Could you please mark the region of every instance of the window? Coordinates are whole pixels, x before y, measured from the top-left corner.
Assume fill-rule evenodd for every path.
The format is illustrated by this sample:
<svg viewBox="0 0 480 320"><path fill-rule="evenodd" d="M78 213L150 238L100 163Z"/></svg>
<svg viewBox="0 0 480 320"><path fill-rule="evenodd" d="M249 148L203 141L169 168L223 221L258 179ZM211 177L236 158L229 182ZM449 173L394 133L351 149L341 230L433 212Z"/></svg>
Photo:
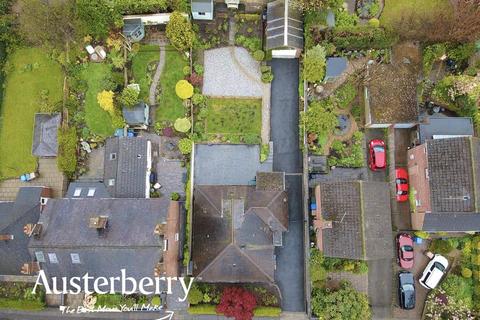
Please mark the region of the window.
<svg viewBox="0 0 480 320"><path fill-rule="evenodd" d="M111 160L115 160L117 156L117 154L115 153L110 153L110 155L109 159Z"/></svg>
<svg viewBox="0 0 480 320"><path fill-rule="evenodd" d="M421 201L417 199L415 200L417 208L419 206L421 206Z"/></svg>
<svg viewBox="0 0 480 320"><path fill-rule="evenodd" d="M75 188L73 196L75 197L79 197L81 194L82 188Z"/></svg>
<svg viewBox="0 0 480 320"><path fill-rule="evenodd" d="M168 239L164 239L164 246L163 251L167 251L168 249Z"/></svg>
<svg viewBox="0 0 480 320"><path fill-rule="evenodd" d="M110 186L114 186L115 184L115 179L109 179L108 182L109 187Z"/></svg>
<svg viewBox="0 0 480 320"><path fill-rule="evenodd" d="M177 233L175 233L175 241L179 241L179 234Z"/></svg>
<svg viewBox="0 0 480 320"><path fill-rule="evenodd" d="M71 253L70 256L71 254L71 259L73 264L80 264L81 262L80 263L80 258L78 253Z"/></svg>
<svg viewBox="0 0 480 320"><path fill-rule="evenodd" d="M204 12L198 12L198 15L204 16L207 14Z"/></svg>
<svg viewBox="0 0 480 320"><path fill-rule="evenodd" d="M50 263L57 264L58 264L58 260L57 257L55 253L48 253L48 258L49 256Z"/></svg>
<svg viewBox="0 0 480 320"><path fill-rule="evenodd" d="M425 170L425 175L426 179L429 179L429 173L427 167Z"/></svg>
<svg viewBox="0 0 480 320"><path fill-rule="evenodd" d="M41 197L40 201L41 205L46 205L48 201L48 198L42 197Z"/></svg>
<svg viewBox="0 0 480 320"><path fill-rule="evenodd" d="M45 263L45 257L42 251L36 251L35 254L36 259L38 262Z"/></svg>
<svg viewBox="0 0 480 320"><path fill-rule="evenodd" d="M95 193L96 189L94 188L89 188L87 196L89 197L93 197Z"/></svg>

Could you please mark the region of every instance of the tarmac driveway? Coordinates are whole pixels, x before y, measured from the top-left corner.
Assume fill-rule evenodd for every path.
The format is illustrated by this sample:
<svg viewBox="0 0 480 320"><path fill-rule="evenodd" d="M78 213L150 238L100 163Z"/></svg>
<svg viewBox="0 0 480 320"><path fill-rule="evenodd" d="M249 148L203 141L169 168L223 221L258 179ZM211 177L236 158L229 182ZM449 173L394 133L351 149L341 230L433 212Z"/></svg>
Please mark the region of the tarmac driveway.
<svg viewBox="0 0 480 320"><path fill-rule="evenodd" d="M274 156L273 170L286 172L286 182L289 204L289 230L284 235L284 245L276 250L277 267L275 276L282 295L282 307L283 311L298 312L305 312L304 271L304 253L302 183L302 176L297 174L302 172L302 160L299 145L299 137L298 122L299 118L298 97L298 59L273 59L271 65L275 77L271 89L271 137L273 142Z"/></svg>

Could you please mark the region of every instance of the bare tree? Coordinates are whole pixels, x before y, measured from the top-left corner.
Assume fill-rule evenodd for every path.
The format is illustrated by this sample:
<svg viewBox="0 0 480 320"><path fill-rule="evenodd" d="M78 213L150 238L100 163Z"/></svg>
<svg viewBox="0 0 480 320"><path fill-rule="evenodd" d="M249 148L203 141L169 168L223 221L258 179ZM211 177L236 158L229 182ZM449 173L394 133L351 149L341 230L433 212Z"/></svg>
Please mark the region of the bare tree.
<svg viewBox="0 0 480 320"><path fill-rule="evenodd" d="M476 40L480 38L480 0L457 0L455 6L454 18L451 24L451 28L449 34L450 40L457 42L471 42Z"/></svg>

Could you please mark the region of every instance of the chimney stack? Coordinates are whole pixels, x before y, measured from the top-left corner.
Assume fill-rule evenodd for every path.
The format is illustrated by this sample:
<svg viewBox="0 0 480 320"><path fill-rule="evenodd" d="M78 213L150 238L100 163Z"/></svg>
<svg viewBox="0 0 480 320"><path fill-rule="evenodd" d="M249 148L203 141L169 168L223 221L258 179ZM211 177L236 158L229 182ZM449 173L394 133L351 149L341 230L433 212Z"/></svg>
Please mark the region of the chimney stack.
<svg viewBox="0 0 480 320"><path fill-rule="evenodd" d="M32 235L36 237L38 237L40 236L43 229L43 225L40 223L36 224L26 224L23 229L24 234L28 237L31 237Z"/></svg>
<svg viewBox="0 0 480 320"><path fill-rule="evenodd" d="M106 216L94 216L96 217L91 217L89 221L89 228L100 230L105 229L108 227L108 217Z"/></svg>
<svg viewBox="0 0 480 320"><path fill-rule="evenodd" d="M27 263L24 263L22 267L20 272L25 275L30 275L36 273L40 271L40 266L38 262L31 262Z"/></svg>

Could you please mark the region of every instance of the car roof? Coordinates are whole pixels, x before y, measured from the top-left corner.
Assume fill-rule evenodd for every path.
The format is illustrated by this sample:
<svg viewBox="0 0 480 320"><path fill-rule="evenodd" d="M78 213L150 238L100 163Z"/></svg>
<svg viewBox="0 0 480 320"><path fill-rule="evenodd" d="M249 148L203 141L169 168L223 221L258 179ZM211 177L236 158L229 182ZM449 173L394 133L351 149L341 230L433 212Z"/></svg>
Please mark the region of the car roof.
<svg viewBox="0 0 480 320"><path fill-rule="evenodd" d="M449 264L448 260L443 256L438 254L437 253L431 261L430 260L429 266L435 262L438 262L442 264L445 268L447 268Z"/></svg>
<svg viewBox="0 0 480 320"><path fill-rule="evenodd" d="M424 281L424 282L427 286L431 288L435 288L442 278L444 274L443 272L436 268L435 268L431 271L429 271L430 275Z"/></svg>

